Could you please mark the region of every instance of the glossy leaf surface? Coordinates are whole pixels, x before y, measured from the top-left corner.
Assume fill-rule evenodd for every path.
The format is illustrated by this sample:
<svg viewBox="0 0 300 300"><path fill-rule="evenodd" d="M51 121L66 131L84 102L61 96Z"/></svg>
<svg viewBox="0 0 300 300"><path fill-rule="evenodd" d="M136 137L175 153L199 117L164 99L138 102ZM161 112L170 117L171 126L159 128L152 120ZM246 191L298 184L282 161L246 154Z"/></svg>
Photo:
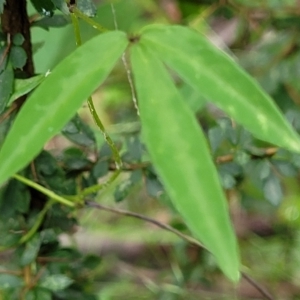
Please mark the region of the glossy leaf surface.
<svg viewBox="0 0 300 300"><path fill-rule="evenodd" d="M139 103L141 121L143 130L143 136L154 165L158 172L166 189L177 209L195 236L214 254L220 267L231 280L238 281L239 277L239 258L235 236L229 218L225 198L222 191L217 173L208 149L206 140L192 111L181 97L170 77L163 65L150 51L141 45L136 45L132 47L131 60Z"/></svg>
<svg viewBox="0 0 300 300"><path fill-rule="evenodd" d="M265 93L259 85L226 54L211 44L205 37L190 29L179 26L167 26L156 25L147 27L142 31L141 42L152 47L158 57L164 61L169 67L177 72L181 78L192 86L197 91L210 101L214 103L247 129L258 138L288 149L292 151L300 152L300 142L299 137L285 119L270 97Z"/></svg>
<svg viewBox="0 0 300 300"><path fill-rule="evenodd" d="M47 141L56 134L75 113L79 108L87 97L105 80L112 68L127 46L127 39L125 33L115 31L100 35L92 39L76 50L59 64L53 71L31 95L27 100L12 127L0 151L0 162L1 166L0 175L0 185L12 175L19 170L28 164L41 149Z"/></svg>

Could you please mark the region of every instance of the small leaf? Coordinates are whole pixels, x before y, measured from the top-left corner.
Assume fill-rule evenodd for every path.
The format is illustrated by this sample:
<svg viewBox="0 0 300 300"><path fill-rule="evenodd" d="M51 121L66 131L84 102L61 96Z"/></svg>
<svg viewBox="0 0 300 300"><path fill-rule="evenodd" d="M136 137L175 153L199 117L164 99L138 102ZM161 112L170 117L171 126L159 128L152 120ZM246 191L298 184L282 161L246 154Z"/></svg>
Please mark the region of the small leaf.
<svg viewBox="0 0 300 300"><path fill-rule="evenodd" d="M10 63L8 63L6 69L2 72L0 74L0 87L1 85L0 94L0 113L2 113L6 107L9 100L11 93L12 95L13 89L14 75L12 67Z"/></svg>
<svg viewBox="0 0 300 300"><path fill-rule="evenodd" d="M44 288L34 287L36 288L31 289L30 291L26 293L26 297L25 300L53 300L51 291L48 290Z"/></svg>
<svg viewBox="0 0 300 300"><path fill-rule="evenodd" d="M16 180L12 180L5 186L3 194L4 201L0 204L1 213L3 218L8 218L12 217L15 213L17 211L21 213L27 213L29 208L30 200L30 195L28 190L26 186L20 182Z"/></svg>
<svg viewBox="0 0 300 300"><path fill-rule="evenodd" d="M181 97L165 68L161 62L143 45L138 44L131 47L131 61L139 102L140 114L144 140L155 167L166 189L177 209L193 233L214 255L220 267L229 278L235 282L239 280L239 258L236 239L229 217L225 197L222 191L217 173L208 149L207 143L203 134L193 113Z"/></svg>
<svg viewBox="0 0 300 300"><path fill-rule="evenodd" d="M85 100L106 78L116 62L126 48L128 41L125 33L116 31L102 34L90 40L77 49L60 63L56 67L53 71L30 96L22 107L0 151L0 185L12 175L19 170L27 165L34 156L37 155L47 141L57 133L75 113ZM18 147L15 145L23 145Z"/></svg>
<svg viewBox="0 0 300 300"><path fill-rule="evenodd" d="M16 68L22 69L26 63L27 57L25 50L21 47L17 46L12 46L10 52L10 60L14 69L18 69Z"/></svg>
<svg viewBox="0 0 300 300"><path fill-rule="evenodd" d="M192 30L185 27L177 26L152 25L144 28L139 42L152 48L154 53L172 69L178 73L181 78L189 84L209 101L211 101L218 106L258 138L288 149L296 152L300 152L300 141L299 137L282 115L272 100L247 73L242 70L230 57L214 46L203 36Z"/></svg>
<svg viewBox="0 0 300 300"><path fill-rule="evenodd" d="M95 16L97 11L96 8L95 3L94 5L93 0L77 0L77 5L78 9L86 15L90 17L94 17Z"/></svg>
<svg viewBox="0 0 300 300"><path fill-rule="evenodd" d="M5 45L1 46L1 39L0 42L0 62L1 60L0 67L0 75L4 69L5 71L6 65L7 67L8 55L8 46L4 44ZM0 33L1 35L1 31Z"/></svg>
<svg viewBox="0 0 300 300"><path fill-rule="evenodd" d="M223 130L219 127L212 127L214 128L210 128L208 132L208 136L213 153L214 152L216 151L223 141L224 139L224 135Z"/></svg>
<svg viewBox="0 0 300 300"><path fill-rule="evenodd" d="M25 40L22 34L20 33L18 33L13 36L13 40L12 41L15 46L21 46Z"/></svg>
<svg viewBox="0 0 300 300"><path fill-rule="evenodd" d="M4 6L4 5L6 2L6 0L0 0L0 14L2 14Z"/></svg>
<svg viewBox="0 0 300 300"><path fill-rule="evenodd" d="M64 166L68 171L75 170L79 170L89 166L91 163L87 158L83 151L77 148L72 147L67 149L66 149L63 154L63 158Z"/></svg>
<svg viewBox="0 0 300 300"><path fill-rule="evenodd" d="M89 147L94 145L95 143L95 137L93 132L89 126L77 115L74 116L65 126L62 130L62 134L71 141L81 146Z"/></svg>
<svg viewBox="0 0 300 300"><path fill-rule="evenodd" d="M109 165L107 161L103 161L99 160L93 167L91 171L91 175L92 174L94 178L98 179L103 176L104 176L108 173L109 169Z"/></svg>
<svg viewBox="0 0 300 300"><path fill-rule="evenodd" d="M40 27L46 30L49 30L49 28L53 27L57 28L62 27L68 24L69 22L64 16L60 15L55 15L51 17L45 17L39 20L35 21L32 25L33 26Z"/></svg>
<svg viewBox="0 0 300 300"><path fill-rule="evenodd" d="M164 191L164 189L160 181L156 178L146 177L146 187L148 195L155 198L159 198L159 197Z"/></svg>
<svg viewBox="0 0 300 300"><path fill-rule="evenodd" d="M72 284L73 280L66 276L61 274L53 274L55 275L50 275L42 279L42 283L39 286L55 292L66 288L70 285Z"/></svg>
<svg viewBox="0 0 300 300"><path fill-rule="evenodd" d="M41 14L48 17L52 16L55 9L55 7L52 1L50 0L31 0L31 2L37 11Z"/></svg>
<svg viewBox="0 0 300 300"><path fill-rule="evenodd" d="M126 179L128 180L123 180L116 188L114 194L114 198L116 202L120 202L124 200L129 194L133 186L133 185L130 179Z"/></svg>
<svg viewBox="0 0 300 300"><path fill-rule="evenodd" d="M52 2L55 6L58 9L65 14L68 15L70 14L68 6L65 0L52 0Z"/></svg>
<svg viewBox="0 0 300 300"><path fill-rule="evenodd" d="M276 175L272 174L265 180L263 190L265 196L269 201L271 203L275 206L277 206L281 203L283 196L283 194L280 181Z"/></svg>
<svg viewBox="0 0 300 300"><path fill-rule="evenodd" d="M41 243L41 239L39 234L35 234L26 244L24 252L22 254L20 261L21 266L23 266L23 267L33 262L36 258L38 254L38 252L40 248Z"/></svg>
<svg viewBox="0 0 300 300"><path fill-rule="evenodd" d="M8 102L8 106L9 105L15 100L22 96L27 94L33 90L36 87L45 79L45 75L41 74L27 79L15 79L14 82L14 89L13 93L10 98Z"/></svg>
<svg viewBox="0 0 300 300"><path fill-rule="evenodd" d="M14 288L14 289L23 285L23 280L18 276L7 274L2 274L4 273L0 274L0 290L3 289L10 289Z"/></svg>

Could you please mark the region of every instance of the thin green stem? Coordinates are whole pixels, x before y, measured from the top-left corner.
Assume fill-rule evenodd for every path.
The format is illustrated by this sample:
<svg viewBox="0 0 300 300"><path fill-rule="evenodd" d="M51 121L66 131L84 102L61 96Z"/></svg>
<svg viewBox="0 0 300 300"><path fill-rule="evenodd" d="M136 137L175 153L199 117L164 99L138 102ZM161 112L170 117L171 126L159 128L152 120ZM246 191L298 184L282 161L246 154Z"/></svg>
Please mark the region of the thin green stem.
<svg viewBox="0 0 300 300"><path fill-rule="evenodd" d="M105 140L111 149L113 154L116 165L117 170L121 169L121 168L123 164L117 148L116 146L110 137L107 133L104 126L99 117L97 113L93 102L91 97L89 97L88 100L88 106L91 114L96 124L102 133L104 137Z"/></svg>
<svg viewBox="0 0 300 300"><path fill-rule="evenodd" d="M111 149L113 154L116 165L117 170L121 169L122 165L122 161L117 148L116 146L110 137L107 133L103 124L98 114L97 113L91 96L89 96L88 99L88 106L91 114L96 124L102 133L104 137L105 140ZM76 43L77 46L80 46L82 44L80 30L77 16L76 12L79 10L76 8L74 8L71 14L72 21L75 35ZM117 173L116 177L119 175Z"/></svg>
<svg viewBox="0 0 300 300"><path fill-rule="evenodd" d="M65 205L71 207L75 207L77 203L73 202L62 197L58 195L52 191L20 175L16 174L12 176L19 181L39 191L50 198L57 202Z"/></svg>
<svg viewBox="0 0 300 300"><path fill-rule="evenodd" d="M55 202L53 199L49 199L44 207L40 212L34 224L30 230L20 239L19 244L22 244L26 242L35 234L42 223L47 212Z"/></svg>
<svg viewBox="0 0 300 300"><path fill-rule="evenodd" d="M81 45L82 43L80 32L79 24L77 16L73 13L71 13L71 18L73 26L75 37L76 45L77 47Z"/></svg>
<svg viewBox="0 0 300 300"><path fill-rule="evenodd" d="M80 194L79 197L81 198L88 195L99 191L107 187L118 177L121 172L121 169L119 169L115 171L107 181L102 184L100 184L94 185L84 189Z"/></svg>
<svg viewBox="0 0 300 300"><path fill-rule="evenodd" d="M110 30L106 28L101 25L81 12L77 7L72 7L71 12L72 12L71 15L74 14L79 18L81 19L90 25L97 30L103 33L108 31Z"/></svg>

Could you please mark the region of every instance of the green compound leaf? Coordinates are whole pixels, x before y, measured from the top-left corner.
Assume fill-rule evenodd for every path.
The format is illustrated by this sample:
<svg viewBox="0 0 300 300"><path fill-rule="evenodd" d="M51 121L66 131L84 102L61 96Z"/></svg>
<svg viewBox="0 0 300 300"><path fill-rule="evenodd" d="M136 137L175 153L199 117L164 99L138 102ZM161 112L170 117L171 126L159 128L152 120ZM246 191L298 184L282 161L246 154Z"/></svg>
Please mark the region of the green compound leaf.
<svg viewBox="0 0 300 300"><path fill-rule="evenodd" d="M285 119L272 100L248 74L244 71L227 55L211 44L205 37L190 29L179 26L171 26L155 25L146 27L143 31L140 42L152 48L156 55L172 69L178 73L181 78L192 86L197 91L207 99L218 106L234 119L242 125L258 138L295 152L300 152L300 141L299 137Z"/></svg>
<svg viewBox="0 0 300 300"><path fill-rule="evenodd" d="M118 59L122 54L128 43L125 33L115 31L100 35L92 39L77 49L57 66L53 71L30 96L22 108L7 137L0 152L0 185L16 172L27 165L42 148L46 142L58 132L75 113L80 107L84 101L105 79L108 75Z"/></svg>
<svg viewBox="0 0 300 300"><path fill-rule="evenodd" d="M166 189L177 209L195 236L200 239L207 249L214 254L220 267L229 278L235 282L239 280L239 257L236 239L230 221L225 198L223 194L217 172L209 152L206 140L192 111L181 97L170 77L163 65L147 48L139 44L132 47L131 60L136 88L139 101L140 114L144 140L155 167Z"/></svg>

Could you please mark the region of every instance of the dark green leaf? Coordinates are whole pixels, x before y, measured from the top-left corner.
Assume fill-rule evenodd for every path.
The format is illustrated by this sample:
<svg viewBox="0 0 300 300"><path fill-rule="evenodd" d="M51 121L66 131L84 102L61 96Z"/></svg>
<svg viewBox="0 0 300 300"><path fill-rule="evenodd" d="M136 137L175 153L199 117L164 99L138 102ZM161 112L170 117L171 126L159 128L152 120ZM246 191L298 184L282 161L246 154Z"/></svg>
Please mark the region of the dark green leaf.
<svg viewBox="0 0 300 300"><path fill-rule="evenodd" d="M18 115L0 151L0 185L16 172L27 165L42 148L46 142L58 132L75 113L85 100L106 78L116 62L126 48L128 41L125 33L116 31L102 34L88 41L63 60L30 96L26 101ZM16 147L16 145L22 145L22 147Z"/></svg>
<svg viewBox="0 0 300 300"><path fill-rule="evenodd" d="M32 26L35 26L40 27L46 30L49 30L49 28L54 27L62 27L68 24L70 22L64 16L60 15L55 15L51 17L45 17L33 23Z"/></svg>
<svg viewBox="0 0 300 300"><path fill-rule="evenodd" d="M109 165L107 161L103 161L99 160L93 167L91 171L91 173L93 176L93 177L97 179L103 176L104 176L108 173L109 169Z"/></svg>
<svg viewBox="0 0 300 300"><path fill-rule="evenodd" d="M96 8L95 4L94 4L93 0L76 0L78 9L86 15L90 17L94 17L95 16L97 11Z"/></svg>
<svg viewBox="0 0 300 300"><path fill-rule="evenodd" d="M140 139L136 136L131 136L127 139L126 140L127 152L122 156L122 160L125 162L129 162L129 163L142 161L141 160L143 151L142 146L140 142Z"/></svg>
<svg viewBox="0 0 300 300"><path fill-rule="evenodd" d="M87 158L85 153L79 149L77 148L72 147L65 150L63 154L63 160L64 166L68 171L71 170L78 170L82 169L91 165L91 163Z"/></svg>
<svg viewBox="0 0 300 300"><path fill-rule="evenodd" d="M224 139L224 134L223 130L219 127L214 127L208 130L208 136L210 143L212 151L215 152L219 146L220 146Z"/></svg>
<svg viewBox="0 0 300 300"><path fill-rule="evenodd" d="M20 262L21 266L23 266L23 267L30 264L31 263L35 260L38 254L38 252L40 248L41 242L41 238L39 234L35 234L26 244L24 251L22 254Z"/></svg>
<svg viewBox="0 0 300 300"><path fill-rule="evenodd" d="M21 277L13 275L7 274L2 274L4 273L0 274L0 290L3 289L10 289L14 288L14 289L19 287L23 285L23 281Z"/></svg>
<svg viewBox="0 0 300 300"><path fill-rule="evenodd" d="M237 143L237 134L235 128L233 127L232 120L231 120L227 118L222 118L218 120L218 123L222 131L223 138L229 141L234 145L238 144Z"/></svg>
<svg viewBox="0 0 300 300"><path fill-rule="evenodd" d="M146 27L142 31L140 42L152 48L153 52L170 67L176 71L182 79L191 85L196 90L206 98L218 106L257 137L261 139L296 152L300 152L300 138L283 116L270 98L249 75L244 72L231 58L214 46L203 36L188 28L179 26L171 26L155 25Z"/></svg>
<svg viewBox="0 0 300 300"><path fill-rule="evenodd" d="M247 164L250 161L251 157L249 154L241 150L240 150L236 152L234 156L234 161L238 164L242 166Z"/></svg>
<svg viewBox="0 0 300 300"><path fill-rule="evenodd" d="M30 290L30 291L26 293L26 297L25 300L53 300L51 291L48 290L43 288L36 287Z"/></svg>
<svg viewBox="0 0 300 300"><path fill-rule="evenodd" d="M146 187L148 195L155 198L159 198L159 197L164 191L164 189L161 183L158 179L159 178L152 178L146 177Z"/></svg>
<svg viewBox="0 0 300 300"><path fill-rule="evenodd" d="M0 56L1 60L0 67L0 75L2 71L5 70L6 66L7 66L8 56L8 47L5 43L2 47L0 42ZM1 31L0 33L1 35Z"/></svg>
<svg viewBox="0 0 300 300"><path fill-rule="evenodd" d="M15 118L15 113L13 113L1 122L0 131L0 149L8 132Z"/></svg>
<svg viewBox="0 0 300 300"><path fill-rule="evenodd" d="M297 168L294 167L290 161L283 161L275 160L275 159L271 161L275 168L284 176L290 177L294 177L297 176L298 172Z"/></svg>
<svg viewBox="0 0 300 300"><path fill-rule="evenodd" d="M25 40L22 34L20 33L18 33L13 36L13 40L12 41L15 46L21 46Z"/></svg>
<svg viewBox="0 0 300 300"><path fill-rule="evenodd" d="M191 230L215 256L220 267L229 278L235 282L239 280L239 258L235 236L230 221L226 204L226 199L221 188L219 179L214 165L211 158L205 138L193 113L181 97L170 77L163 65L146 47L139 43L131 47L131 61L139 102L140 114L144 140L155 167L166 189L177 209ZM177 41L180 35L176 36ZM148 47L152 49L152 44Z"/></svg>
<svg viewBox="0 0 300 300"><path fill-rule="evenodd" d="M281 203L283 196L283 194L280 181L276 175L272 174L264 181L263 191L266 198L267 199L275 206L277 206Z"/></svg>
<svg viewBox="0 0 300 300"><path fill-rule="evenodd" d="M10 247L16 245L22 236L23 230L23 224L22 219L20 216L14 215L14 218L9 218L3 217L3 213L1 210L0 225L0 245L4 247Z"/></svg>
<svg viewBox="0 0 300 300"><path fill-rule="evenodd" d="M62 12L67 15L70 14L69 9L65 0L52 0L52 1L56 8L60 10Z"/></svg>
<svg viewBox="0 0 300 300"><path fill-rule="evenodd" d="M231 189L236 185L236 181L234 177L230 174L222 170L219 173L221 181L221 183L224 189Z"/></svg>
<svg viewBox="0 0 300 300"><path fill-rule="evenodd" d="M8 63L5 70L4 71L0 73L0 87L1 85L0 94L0 113L2 113L6 107L6 106L13 91L13 89L14 75L12 67L10 63Z"/></svg>
<svg viewBox="0 0 300 300"><path fill-rule="evenodd" d="M25 51L22 47L18 46L12 46L10 52L10 60L14 69L18 69L16 68L22 69L26 63L27 57L27 55Z"/></svg>
<svg viewBox="0 0 300 300"><path fill-rule="evenodd" d="M129 179L125 180L123 180L116 188L114 194L114 198L116 202L120 202L124 200L129 194L132 189L133 185L132 181Z"/></svg>
<svg viewBox="0 0 300 300"><path fill-rule="evenodd" d="M95 143L95 137L93 132L87 124L76 114L65 126L62 130L62 134L71 141L81 146L90 147L94 145Z"/></svg>
<svg viewBox="0 0 300 300"><path fill-rule="evenodd" d="M41 14L49 17L53 15L55 8L55 7L52 1L50 0L31 0L31 2L37 11Z"/></svg>
<svg viewBox="0 0 300 300"><path fill-rule="evenodd" d="M0 0L0 14L2 14L4 6L4 5L6 2L6 0Z"/></svg>
<svg viewBox="0 0 300 300"><path fill-rule="evenodd" d="M40 285L38 285L52 291L57 291L62 290L66 288L71 284L72 284L73 280L66 276L62 274L53 274L55 275L50 275L46 277L44 277Z"/></svg>
<svg viewBox="0 0 300 300"><path fill-rule="evenodd" d="M88 269L95 270L100 263L101 263L102 259L98 255L94 255L90 254L85 257L83 262L83 266Z"/></svg>
<svg viewBox="0 0 300 300"><path fill-rule="evenodd" d="M40 234L43 246L45 244L47 244L52 243L57 241L58 237L54 229L52 228L48 228L50 229L45 229L40 232Z"/></svg>
<svg viewBox="0 0 300 300"><path fill-rule="evenodd" d="M104 143L102 147L100 149L99 154L99 158L102 160L110 158L112 156L112 152L110 147L109 147L107 143Z"/></svg>
<svg viewBox="0 0 300 300"><path fill-rule="evenodd" d="M16 180L11 180L5 188L3 195L3 200L1 204L0 202L0 207L2 218L9 218L13 215L14 215L16 210L17 211L23 213L27 212L29 207L30 199L29 191L25 185Z"/></svg>
<svg viewBox="0 0 300 300"><path fill-rule="evenodd" d="M38 175L42 182L46 184L52 190L60 194L65 194L71 195L76 193L76 184L74 178L66 178L66 175L62 169L58 164L57 160L48 152L42 151L39 155L35 160L35 165L36 171Z"/></svg>

